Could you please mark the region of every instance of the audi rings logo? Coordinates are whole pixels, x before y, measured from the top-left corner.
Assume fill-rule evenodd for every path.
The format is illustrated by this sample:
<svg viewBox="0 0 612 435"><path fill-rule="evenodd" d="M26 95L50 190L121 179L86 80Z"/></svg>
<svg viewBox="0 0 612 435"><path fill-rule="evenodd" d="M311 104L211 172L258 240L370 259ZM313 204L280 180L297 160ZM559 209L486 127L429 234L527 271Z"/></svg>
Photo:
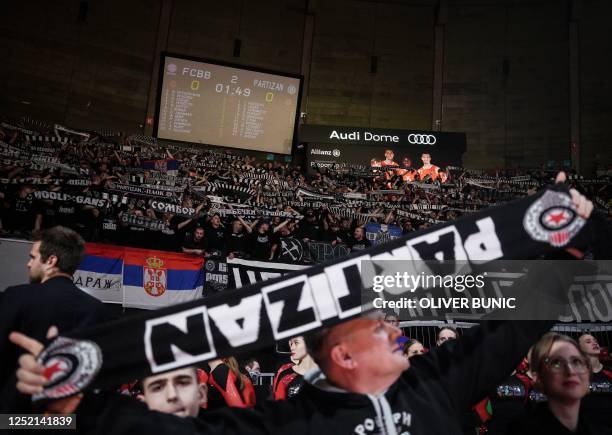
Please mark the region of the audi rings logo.
<svg viewBox="0 0 612 435"><path fill-rule="evenodd" d="M410 144L427 145L432 145L436 143L436 138L434 135L418 134L412 134L408 135L408 141Z"/></svg>

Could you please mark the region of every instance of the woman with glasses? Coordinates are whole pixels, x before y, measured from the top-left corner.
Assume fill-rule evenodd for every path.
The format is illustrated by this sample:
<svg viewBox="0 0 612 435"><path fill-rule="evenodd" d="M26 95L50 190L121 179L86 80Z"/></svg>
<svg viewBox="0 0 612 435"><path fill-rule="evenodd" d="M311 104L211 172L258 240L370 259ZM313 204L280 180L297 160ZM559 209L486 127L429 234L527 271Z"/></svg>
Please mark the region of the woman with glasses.
<svg viewBox="0 0 612 435"><path fill-rule="evenodd" d="M528 435L532 434L543 435L553 434L557 435L576 434L599 434L605 432L599 431L580 415L580 405L582 400L589 391L590 365L589 359L581 350L577 342L568 336L556 333L546 333L533 347L530 360L530 366L535 376L534 386L547 396L548 401L537 404L529 414L513 425L510 434Z"/></svg>

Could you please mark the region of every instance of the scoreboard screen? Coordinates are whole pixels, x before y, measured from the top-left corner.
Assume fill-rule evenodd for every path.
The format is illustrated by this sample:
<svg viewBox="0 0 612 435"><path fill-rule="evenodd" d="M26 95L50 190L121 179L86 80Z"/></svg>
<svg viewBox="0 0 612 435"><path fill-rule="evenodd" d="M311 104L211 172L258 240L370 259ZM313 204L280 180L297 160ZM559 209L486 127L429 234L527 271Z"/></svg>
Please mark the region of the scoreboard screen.
<svg viewBox="0 0 612 435"><path fill-rule="evenodd" d="M161 62L160 87L156 118L158 138L195 143L199 143L285 154L290 154L295 140L302 81L300 76L281 74L212 62L195 60L165 54Z"/></svg>

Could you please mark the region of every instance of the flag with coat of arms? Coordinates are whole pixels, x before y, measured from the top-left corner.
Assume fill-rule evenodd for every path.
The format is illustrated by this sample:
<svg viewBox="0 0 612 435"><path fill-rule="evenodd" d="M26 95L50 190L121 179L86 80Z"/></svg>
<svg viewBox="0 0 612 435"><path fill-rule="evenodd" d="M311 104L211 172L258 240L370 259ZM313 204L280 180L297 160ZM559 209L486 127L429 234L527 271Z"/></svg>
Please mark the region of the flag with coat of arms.
<svg viewBox="0 0 612 435"><path fill-rule="evenodd" d="M204 257L188 256L184 254L152 250L130 248L125 251L123 275L123 307L153 309L201 298L204 284Z"/></svg>

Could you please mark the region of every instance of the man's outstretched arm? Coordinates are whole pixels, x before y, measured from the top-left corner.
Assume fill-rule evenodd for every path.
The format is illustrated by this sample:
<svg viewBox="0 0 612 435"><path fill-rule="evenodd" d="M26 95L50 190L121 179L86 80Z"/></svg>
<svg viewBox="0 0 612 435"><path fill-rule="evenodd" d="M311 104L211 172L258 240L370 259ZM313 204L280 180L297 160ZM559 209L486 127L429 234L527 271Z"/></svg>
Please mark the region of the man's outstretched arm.
<svg viewBox="0 0 612 435"><path fill-rule="evenodd" d="M131 435L135 433L174 433L184 435L215 434L246 434L259 435L267 433L264 417L261 412L236 408L228 408L206 413L206 419L184 418L149 410L144 403L122 395L110 393L87 393L52 401L47 405L46 412L66 414L77 413L77 424L81 433L92 434L122 434ZM19 357L19 367L17 371L17 389L22 393L31 395L42 392L48 380L44 375L44 367L37 362L35 357L44 349L42 343L21 333L14 332L8 337L11 341L29 352ZM57 328L51 327L48 334L49 339L57 334Z"/></svg>

